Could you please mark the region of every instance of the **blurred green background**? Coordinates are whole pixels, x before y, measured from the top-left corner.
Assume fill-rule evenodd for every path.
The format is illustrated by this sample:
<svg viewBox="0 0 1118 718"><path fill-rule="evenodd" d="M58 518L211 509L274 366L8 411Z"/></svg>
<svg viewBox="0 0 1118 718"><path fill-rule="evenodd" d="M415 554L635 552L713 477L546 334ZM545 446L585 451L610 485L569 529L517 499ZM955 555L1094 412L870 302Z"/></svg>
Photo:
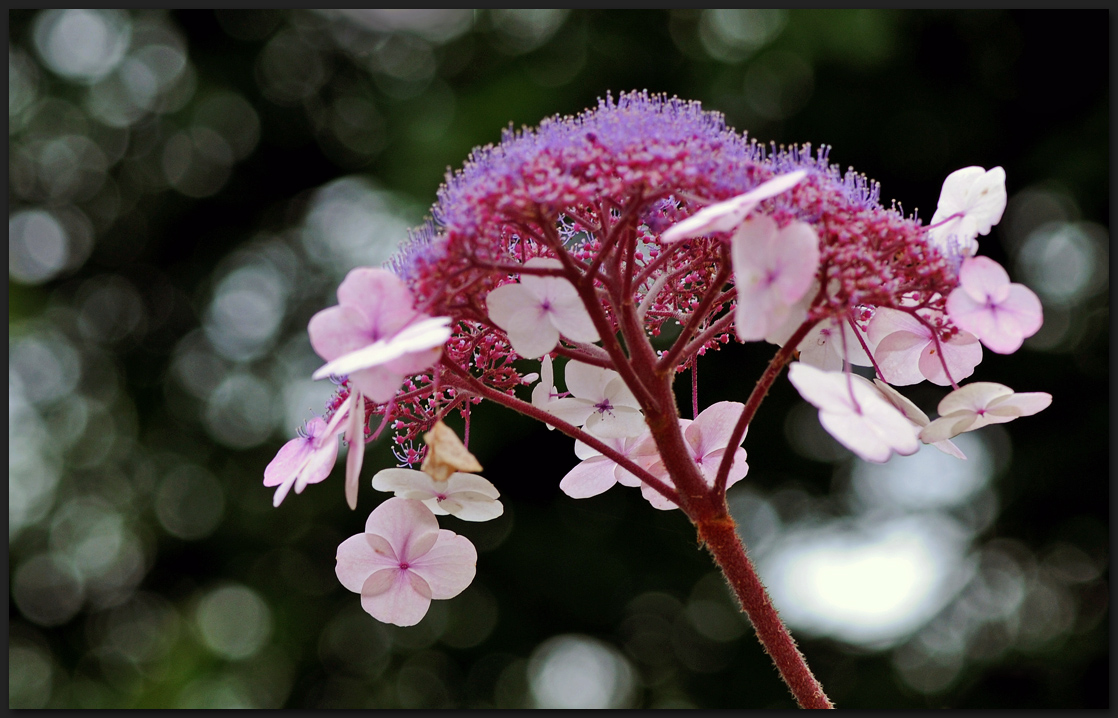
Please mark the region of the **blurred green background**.
<svg viewBox="0 0 1118 718"><path fill-rule="evenodd" d="M831 160L881 181L883 199L930 218L944 176L963 165L1005 166L1010 200L1004 220L980 245L1044 301L1046 326L1013 357L987 354L973 377L1055 396L1047 412L961 438L968 462L945 461L932 450L878 467L859 462L821 431L813 410L781 379L748 432L750 475L729 493L743 536L812 667L839 707L1108 707L1109 13L694 10L682 11L147 11L47 10L9 12L9 707L790 707L793 702L679 512L660 512L621 487L577 503L557 492L558 479L576 463L570 440L489 405L475 410L470 445L505 498L506 516L486 524L442 521L479 546L478 579L455 600L436 602L421 624L404 630L374 622L333 576L335 550L382 498L364 487L357 513L346 508L338 475L273 509L262 467L329 396L330 384L308 380L317 365L304 328L351 267L381 264L424 215L445 172L506 128L578 112L608 93L643 89L698 100L762 142L832 144ZM770 352L756 345L728 347L700 364L700 403L745 399ZM395 463L383 439L367 453L365 475ZM944 390L925 384L906 393L931 413Z"/></svg>

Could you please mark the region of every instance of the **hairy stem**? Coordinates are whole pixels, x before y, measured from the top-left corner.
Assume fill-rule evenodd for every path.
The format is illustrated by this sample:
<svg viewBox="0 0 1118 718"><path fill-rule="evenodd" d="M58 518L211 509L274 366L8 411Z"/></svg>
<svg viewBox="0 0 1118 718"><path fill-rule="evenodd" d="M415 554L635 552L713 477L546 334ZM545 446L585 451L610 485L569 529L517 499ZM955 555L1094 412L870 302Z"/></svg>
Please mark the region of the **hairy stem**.
<svg viewBox="0 0 1118 718"><path fill-rule="evenodd" d="M834 708L808 666L804 657L780 618L756 572L738 536L733 519L726 513L696 522L698 534L726 578L753 626L762 645L771 658L801 708Z"/></svg>

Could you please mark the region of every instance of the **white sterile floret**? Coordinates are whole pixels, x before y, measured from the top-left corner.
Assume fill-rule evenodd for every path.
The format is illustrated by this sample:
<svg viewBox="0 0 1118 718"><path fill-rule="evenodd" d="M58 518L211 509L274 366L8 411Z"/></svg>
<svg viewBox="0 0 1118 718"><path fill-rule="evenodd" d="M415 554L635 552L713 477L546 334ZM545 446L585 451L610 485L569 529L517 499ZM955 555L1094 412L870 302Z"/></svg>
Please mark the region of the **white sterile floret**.
<svg viewBox="0 0 1118 718"><path fill-rule="evenodd" d="M971 166L953 172L945 179L936 211L930 222L929 237L933 245L952 258L974 256L978 250L977 235L987 235L992 227L1000 221L1007 203L1004 168L996 167L987 171L983 167Z"/></svg>
<svg viewBox="0 0 1118 718"><path fill-rule="evenodd" d="M566 278L523 274L519 283L502 285L491 291L486 300L489 317L498 326L505 331L514 350L524 358L537 358L552 351L562 335L575 342L593 342L599 340L599 335L574 286ZM537 257L529 260L524 266L528 268L562 268L561 262L554 259Z"/></svg>
<svg viewBox="0 0 1118 718"><path fill-rule="evenodd" d="M424 472L402 468L390 468L378 472L374 477L372 483L373 488L380 491L392 492L400 498L421 500L435 515L453 515L462 520L478 522L491 520L503 514L503 506L499 500L500 493L491 482L475 474L456 472L445 481L437 481Z"/></svg>
<svg viewBox="0 0 1118 718"><path fill-rule="evenodd" d="M549 355L544 355L541 364L541 370L538 376L539 382L533 387L531 395L531 402L535 407L545 411L550 411L550 405L557 400L559 395L554 384L553 360ZM547 424L548 430L555 430L553 425Z"/></svg>
<svg viewBox="0 0 1118 718"><path fill-rule="evenodd" d="M826 372L801 362L795 362L789 368L789 379L805 400L819 408L820 423L837 440L863 459L876 462L885 462L894 450L903 456L915 453L919 448L919 443L908 419L867 382L861 382L844 372Z"/></svg>
<svg viewBox="0 0 1118 718"><path fill-rule="evenodd" d="M992 424L1005 423L1019 417L1036 414L1051 404L1052 396L1045 392L1015 393L1007 386L991 382L972 382L946 395L938 405L939 417L924 428L920 435L921 440L928 443L949 439L963 432L970 431Z"/></svg>
<svg viewBox="0 0 1118 718"><path fill-rule="evenodd" d="M911 422L918 437L921 430L930 423L929 417L912 402L887 383L875 377L873 382L876 387L891 404L904 414L907 419ZM929 444L940 451L960 459L966 459L965 455L951 440L942 440Z"/></svg>
<svg viewBox="0 0 1118 718"><path fill-rule="evenodd" d="M634 436L643 432L646 428L643 414L635 397L617 372L572 360L566 365L565 376L566 387L571 395L551 402L543 408L551 414L576 426L584 426L587 432L603 438L616 438Z"/></svg>

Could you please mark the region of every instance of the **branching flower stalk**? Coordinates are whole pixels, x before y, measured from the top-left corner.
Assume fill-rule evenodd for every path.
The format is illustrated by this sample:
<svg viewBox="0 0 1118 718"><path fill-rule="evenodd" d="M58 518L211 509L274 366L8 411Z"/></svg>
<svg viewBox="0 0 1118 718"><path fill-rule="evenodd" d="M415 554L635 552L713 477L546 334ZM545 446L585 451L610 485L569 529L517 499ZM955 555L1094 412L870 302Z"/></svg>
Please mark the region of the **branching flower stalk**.
<svg viewBox="0 0 1118 718"><path fill-rule="evenodd" d="M765 396L784 369L802 397L819 408L822 426L860 457L874 462L917 451L922 441L961 458L951 436L1042 410L1052 398L1043 392L1019 394L991 381L959 385L981 360L982 347L1009 354L1041 326L1040 304L988 257L976 257L977 239L999 220L1005 205L1004 172L970 167L948 176L932 226L879 205L877 184L828 164L827 149L763 147L726 127L721 116L688 102L632 92L573 118L555 118L477 151L442 188L429 220L384 268L354 268L338 290L339 304L315 315L309 327L313 347L328 363L314 376L334 375L340 391L302 436L285 446L265 472L265 485L277 487L275 502L327 477L342 435L351 446L346 485L355 487L363 453L352 448L370 439L368 418L392 429L402 467L378 471L372 487L395 494L370 515L365 531L339 547L337 574L374 618L403 626L421 621L431 600L456 596L474 578L476 554L468 540L436 526L438 513L480 522L501 514L499 491L476 473L481 467L439 419L486 400L543 422L575 439L576 465L559 484L574 499L596 495L617 484L638 488L655 509L681 509L715 561L800 706L832 707L765 591L728 512L727 490L749 472L743 442ZM699 358L731 341L770 343L779 347L744 403L729 398L699 410L696 383ZM934 422L893 388L926 380L952 388ZM683 371L691 371L693 419L681 418L672 384ZM564 360L565 391L555 386L555 360ZM874 372L874 383L852 370L857 365Z"/></svg>

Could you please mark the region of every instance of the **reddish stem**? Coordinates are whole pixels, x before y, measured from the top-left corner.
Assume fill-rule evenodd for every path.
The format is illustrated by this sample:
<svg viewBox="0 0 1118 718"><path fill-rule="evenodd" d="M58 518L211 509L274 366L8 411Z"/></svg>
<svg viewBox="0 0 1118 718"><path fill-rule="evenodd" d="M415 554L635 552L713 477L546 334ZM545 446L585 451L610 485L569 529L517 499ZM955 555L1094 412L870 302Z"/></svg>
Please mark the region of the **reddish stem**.
<svg viewBox="0 0 1118 718"><path fill-rule="evenodd" d="M827 709L834 707L808 667L804 657L781 620L754 568L738 536L733 519L727 514L697 522L698 535L720 568L749 618L764 649L769 654L799 705L804 708Z"/></svg>

